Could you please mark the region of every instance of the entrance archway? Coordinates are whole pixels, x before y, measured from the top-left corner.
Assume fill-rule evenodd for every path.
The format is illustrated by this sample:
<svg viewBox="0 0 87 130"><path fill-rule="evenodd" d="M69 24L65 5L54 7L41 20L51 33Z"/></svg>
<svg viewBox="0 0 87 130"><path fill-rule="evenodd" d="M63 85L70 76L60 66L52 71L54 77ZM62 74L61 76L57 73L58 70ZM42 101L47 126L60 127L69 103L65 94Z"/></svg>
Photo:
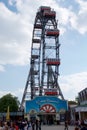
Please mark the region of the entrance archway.
<svg viewBox="0 0 87 130"><path fill-rule="evenodd" d="M41 114L41 116L43 124L48 124L49 125L54 124L55 119L56 115L55 112L56 114L56 110L54 106L50 104L43 104L45 105L41 106L40 110Z"/></svg>

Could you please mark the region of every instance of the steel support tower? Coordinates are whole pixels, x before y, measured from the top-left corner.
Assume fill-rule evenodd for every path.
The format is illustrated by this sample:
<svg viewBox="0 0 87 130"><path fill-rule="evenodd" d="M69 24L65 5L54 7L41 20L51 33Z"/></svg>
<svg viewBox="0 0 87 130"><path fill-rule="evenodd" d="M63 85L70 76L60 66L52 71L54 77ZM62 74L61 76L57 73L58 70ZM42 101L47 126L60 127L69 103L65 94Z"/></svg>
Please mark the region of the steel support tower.
<svg viewBox="0 0 87 130"><path fill-rule="evenodd" d="M25 99L28 95L29 99L33 99L36 95L43 96L44 94L44 89L48 88L57 88L58 92L58 96L60 96L62 100L63 99L64 99L63 95L58 83L59 69L60 62L59 53L59 46L60 48L59 40L59 36L60 32L57 26L58 26L58 24L56 18L56 12L49 7L45 6L41 6L37 12L36 15L33 28L32 40L31 51L30 68L30 69L25 87L22 99L21 106L22 108Z"/></svg>

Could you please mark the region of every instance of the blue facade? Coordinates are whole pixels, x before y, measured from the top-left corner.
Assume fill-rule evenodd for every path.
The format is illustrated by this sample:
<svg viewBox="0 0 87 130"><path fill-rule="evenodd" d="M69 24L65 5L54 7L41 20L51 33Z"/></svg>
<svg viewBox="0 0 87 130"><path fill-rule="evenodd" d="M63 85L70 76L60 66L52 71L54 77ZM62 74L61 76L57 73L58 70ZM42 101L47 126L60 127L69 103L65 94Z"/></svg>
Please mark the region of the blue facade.
<svg viewBox="0 0 87 130"><path fill-rule="evenodd" d="M32 100L26 100L25 105L25 112L26 114L30 112L32 110L37 111L35 112L39 112L41 107L45 105L45 104L49 104L53 106L55 108L56 112L56 113L61 111L62 110L66 110L64 111L68 110L67 100L66 102L66 100L62 100L57 97L53 96L38 96Z"/></svg>

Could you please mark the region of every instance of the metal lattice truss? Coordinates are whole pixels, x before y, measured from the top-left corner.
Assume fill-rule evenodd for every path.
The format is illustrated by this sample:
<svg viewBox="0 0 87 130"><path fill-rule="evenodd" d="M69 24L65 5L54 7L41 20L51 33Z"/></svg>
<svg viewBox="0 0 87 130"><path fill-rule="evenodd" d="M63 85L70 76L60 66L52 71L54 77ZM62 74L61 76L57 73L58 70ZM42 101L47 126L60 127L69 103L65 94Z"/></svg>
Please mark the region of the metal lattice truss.
<svg viewBox="0 0 87 130"><path fill-rule="evenodd" d="M28 95L30 99L33 99L36 95L40 95L40 96L44 95L44 89L49 88L57 88L58 92L58 96L60 96L63 100L64 98L58 83L59 67L60 63L59 54L59 46L60 48L59 39L59 33L60 33L58 28L57 27L56 12L51 9L50 7L42 6L41 6L36 14L33 30L32 40L31 53L30 69L26 84L22 100L21 105L22 106L24 102L25 98L27 98Z"/></svg>

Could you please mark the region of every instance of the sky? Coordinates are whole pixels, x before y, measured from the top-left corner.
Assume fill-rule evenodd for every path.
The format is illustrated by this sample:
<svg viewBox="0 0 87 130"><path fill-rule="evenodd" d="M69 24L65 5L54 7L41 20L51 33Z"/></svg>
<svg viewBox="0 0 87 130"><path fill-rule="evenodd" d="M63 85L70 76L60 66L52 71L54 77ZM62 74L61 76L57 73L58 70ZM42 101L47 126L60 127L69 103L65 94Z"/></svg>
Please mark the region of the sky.
<svg viewBox="0 0 87 130"><path fill-rule="evenodd" d="M87 87L87 33L87 0L32 0L0 0L0 97L1 97L6 94L10 93L17 97L21 101L30 67L31 42L32 36L33 26L37 10L38 10L40 6L49 6L56 11L56 18L58 21L58 27L60 31L59 41L61 45L60 48L60 54L61 64L59 68L59 85L63 94L65 99L68 100L75 100L75 99L80 91Z"/></svg>

